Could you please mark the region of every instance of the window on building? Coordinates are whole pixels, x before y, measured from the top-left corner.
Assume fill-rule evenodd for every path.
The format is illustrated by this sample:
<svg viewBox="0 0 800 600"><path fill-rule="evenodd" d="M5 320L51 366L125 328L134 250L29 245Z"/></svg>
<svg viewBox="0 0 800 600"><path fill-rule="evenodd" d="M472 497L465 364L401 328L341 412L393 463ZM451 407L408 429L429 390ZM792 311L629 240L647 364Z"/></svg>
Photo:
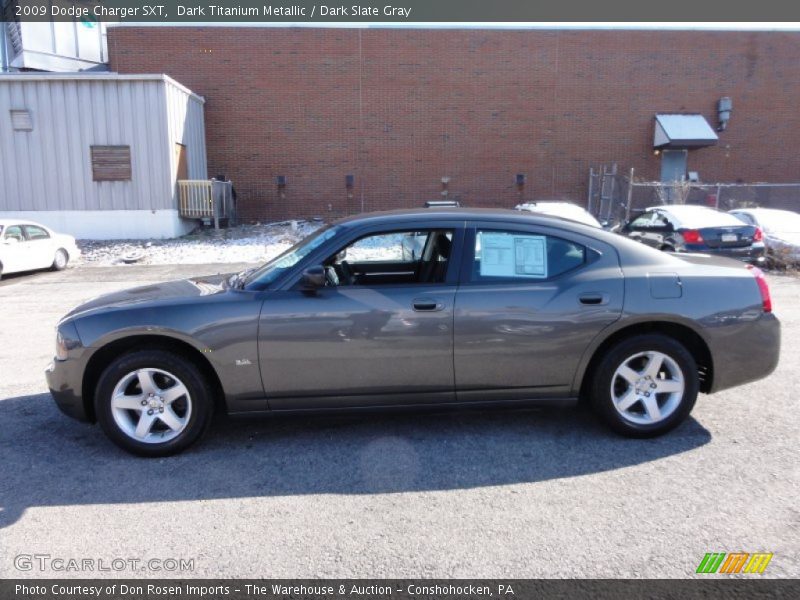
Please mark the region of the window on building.
<svg viewBox="0 0 800 600"><path fill-rule="evenodd" d="M13 130L18 131L32 131L33 127L30 110L10 110L10 113Z"/></svg>
<svg viewBox="0 0 800 600"><path fill-rule="evenodd" d="M126 145L106 146L94 145L90 147L93 181L130 181L132 176L130 146Z"/></svg>

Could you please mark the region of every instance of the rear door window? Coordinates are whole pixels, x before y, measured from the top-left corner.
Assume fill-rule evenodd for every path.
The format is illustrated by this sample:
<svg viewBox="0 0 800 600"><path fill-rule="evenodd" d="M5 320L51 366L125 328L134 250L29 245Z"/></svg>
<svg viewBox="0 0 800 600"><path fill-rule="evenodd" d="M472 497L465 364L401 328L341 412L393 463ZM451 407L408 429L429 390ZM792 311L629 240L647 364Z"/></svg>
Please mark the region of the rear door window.
<svg viewBox="0 0 800 600"><path fill-rule="evenodd" d="M586 248L580 244L552 236L513 231L479 229L476 233L475 239L473 267L470 282L477 283L508 281L530 281L551 279L581 266L586 262Z"/></svg>
<svg viewBox="0 0 800 600"><path fill-rule="evenodd" d="M51 238L48 232L42 228L34 225L25 225L25 227L29 240L38 240Z"/></svg>

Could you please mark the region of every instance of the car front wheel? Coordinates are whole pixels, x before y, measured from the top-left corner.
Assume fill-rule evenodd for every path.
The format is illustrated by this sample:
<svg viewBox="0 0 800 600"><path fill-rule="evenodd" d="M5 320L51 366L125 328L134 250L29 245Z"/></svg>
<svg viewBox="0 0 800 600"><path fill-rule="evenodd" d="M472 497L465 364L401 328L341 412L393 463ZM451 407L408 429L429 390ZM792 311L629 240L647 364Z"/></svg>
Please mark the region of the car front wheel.
<svg viewBox="0 0 800 600"><path fill-rule="evenodd" d="M182 451L200 438L210 423L213 406L213 393L207 381L192 362L178 355L163 350L142 350L123 355L112 362L100 376L95 397L95 407L98 420L106 435L121 448L138 455L152 457L166 456Z"/></svg>
<svg viewBox="0 0 800 600"><path fill-rule="evenodd" d="M591 400L596 412L618 433L632 437L653 437L667 432L676 427L688 417L695 403L699 389L699 379L697 365L692 355L682 344L670 337L658 334L636 335L618 343L609 350L595 369L591 389Z"/></svg>

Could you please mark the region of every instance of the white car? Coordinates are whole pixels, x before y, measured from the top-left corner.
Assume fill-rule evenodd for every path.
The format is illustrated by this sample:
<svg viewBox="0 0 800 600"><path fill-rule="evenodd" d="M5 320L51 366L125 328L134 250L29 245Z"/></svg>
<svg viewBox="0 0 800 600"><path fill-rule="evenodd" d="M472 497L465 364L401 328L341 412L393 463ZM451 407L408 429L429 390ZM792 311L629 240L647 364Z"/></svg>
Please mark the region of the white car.
<svg viewBox="0 0 800 600"><path fill-rule="evenodd" d="M73 236L57 233L45 226L31 221L0 219L0 277L6 274L50 268L54 270L64 270L70 261L76 259L81 255Z"/></svg>
<svg viewBox="0 0 800 600"><path fill-rule="evenodd" d="M759 227L763 233L763 239L769 258L773 261L784 264L800 264L800 214L787 210L760 208L744 208L728 211L745 223Z"/></svg>
<svg viewBox="0 0 800 600"><path fill-rule="evenodd" d="M516 210L525 211L559 217L599 228L603 228L598 220L587 211L578 205L569 202L559 201L546 201L542 202L531 202L522 204L515 206Z"/></svg>

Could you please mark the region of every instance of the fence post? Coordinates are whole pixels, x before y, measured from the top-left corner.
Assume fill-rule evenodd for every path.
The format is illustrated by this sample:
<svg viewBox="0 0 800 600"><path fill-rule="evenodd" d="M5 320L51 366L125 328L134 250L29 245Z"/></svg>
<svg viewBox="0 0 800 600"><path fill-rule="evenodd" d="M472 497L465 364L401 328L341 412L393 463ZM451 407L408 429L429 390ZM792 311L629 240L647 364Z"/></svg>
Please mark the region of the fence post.
<svg viewBox="0 0 800 600"><path fill-rule="evenodd" d="M634 168L631 168L630 171L628 183L628 188L626 201L625 214L625 222L629 221L630 217L632 197L633 187L634 172Z"/></svg>
<svg viewBox="0 0 800 600"><path fill-rule="evenodd" d="M214 225L215 230L219 230L220 212L220 208L219 187L217 183L216 179L212 179L210 188Z"/></svg>
<svg viewBox="0 0 800 600"><path fill-rule="evenodd" d="M589 174L588 196L587 203L587 209L589 213L595 214L592 212L593 190L594 171L593 167L590 167Z"/></svg>
<svg viewBox="0 0 800 600"><path fill-rule="evenodd" d="M716 190L715 207L717 209L719 209L720 199L721 189L721 185L717 184Z"/></svg>

